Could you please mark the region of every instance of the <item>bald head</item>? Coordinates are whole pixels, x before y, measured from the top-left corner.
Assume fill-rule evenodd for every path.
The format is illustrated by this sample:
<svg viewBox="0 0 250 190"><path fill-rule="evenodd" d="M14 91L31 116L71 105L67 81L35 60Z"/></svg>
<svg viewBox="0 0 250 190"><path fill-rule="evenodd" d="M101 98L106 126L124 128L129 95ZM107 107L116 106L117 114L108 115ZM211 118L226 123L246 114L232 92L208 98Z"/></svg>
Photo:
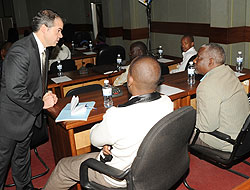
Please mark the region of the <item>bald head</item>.
<svg viewBox="0 0 250 190"><path fill-rule="evenodd" d="M153 58L149 56L142 56L133 60L130 66L128 76L128 86L129 90L132 95L139 95L153 92L156 90L161 74L161 69L159 63Z"/></svg>

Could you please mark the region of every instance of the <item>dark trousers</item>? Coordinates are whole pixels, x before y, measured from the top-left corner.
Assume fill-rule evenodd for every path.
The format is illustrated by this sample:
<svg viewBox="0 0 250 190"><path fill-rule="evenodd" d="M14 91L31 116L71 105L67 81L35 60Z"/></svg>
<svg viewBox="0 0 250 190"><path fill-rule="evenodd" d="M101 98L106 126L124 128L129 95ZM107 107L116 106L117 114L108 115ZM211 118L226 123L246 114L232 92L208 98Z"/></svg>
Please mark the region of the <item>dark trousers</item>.
<svg viewBox="0 0 250 190"><path fill-rule="evenodd" d="M9 164L11 164L12 174L14 182L16 185L16 189L19 190L28 190L33 188L33 186L31 180L30 154L30 144L32 133L31 131L29 134L24 140L20 141L13 140L6 137L0 136L0 190L1 190L5 187L4 186L8 172L9 166Z"/></svg>

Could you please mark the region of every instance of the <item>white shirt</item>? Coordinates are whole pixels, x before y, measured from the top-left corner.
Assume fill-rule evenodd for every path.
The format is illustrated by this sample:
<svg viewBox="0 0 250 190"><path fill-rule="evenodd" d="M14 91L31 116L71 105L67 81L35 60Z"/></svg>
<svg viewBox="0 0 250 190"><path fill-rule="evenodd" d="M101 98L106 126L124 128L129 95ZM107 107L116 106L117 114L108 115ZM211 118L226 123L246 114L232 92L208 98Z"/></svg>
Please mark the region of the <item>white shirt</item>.
<svg viewBox="0 0 250 190"><path fill-rule="evenodd" d="M60 61L62 60L71 59L71 53L69 49L66 45L63 44L61 47L59 52L56 58L54 59L49 60L49 71L50 69L51 64L60 60Z"/></svg>
<svg viewBox="0 0 250 190"><path fill-rule="evenodd" d="M119 86L127 82L127 78L129 67L130 65L126 66L123 66L123 69L126 69L126 71L116 78L113 84L113 86Z"/></svg>
<svg viewBox="0 0 250 190"><path fill-rule="evenodd" d="M150 129L162 118L166 115L173 111L173 103L167 95L162 95L160 99L149 102L138 103L125 107L112 107L107 110L103 117L103 121L91 128L90 135L91 143L95 146L101 148L105 145L112 145L112 151L113 159L109 162L105 163L114 167L125 171L126 169L130 167L133 161L136 156L138 149L142 141ZM117 181L108 177L104 175L105 180L109 183L115 186L122 187L126 186L126 181Z"/></svg>
<svg viewBox="0 0 250 190"><path fill-rule="evenodd" d="M195 47L191 47L188 51L182 53L183 57L183 61L180 63L179 63L177 67L179 68L170 71L170 74L175 73L181 72L185 70L186 66L188 61L192 56L197 54L197 51L193 48Z"/></svg>
<svg viewBox="0 0 250 190"><path fill-rule="evenodd" d="M41 68L41 72L42 70L42 53L46 51L46 48L45 48L40 40L34 32L33 33L33 34L38 46L40 58Z"/></svg>

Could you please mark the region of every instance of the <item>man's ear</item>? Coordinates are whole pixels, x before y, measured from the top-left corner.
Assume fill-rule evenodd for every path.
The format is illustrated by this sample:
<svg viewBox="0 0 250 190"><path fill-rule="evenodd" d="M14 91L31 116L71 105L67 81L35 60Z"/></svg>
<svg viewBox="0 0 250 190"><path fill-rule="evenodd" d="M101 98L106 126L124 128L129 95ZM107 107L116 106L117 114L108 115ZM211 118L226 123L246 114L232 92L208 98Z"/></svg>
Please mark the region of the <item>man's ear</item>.
<svg viewBox="0 0 250 190"><path fill-rule="evenodd" d="M215 66L214 65L214 59L213 58L209 58L209 64L207 64L211 67Z"/></svg>
<svg viewBox="0 0 250 190"><path fill-rule="evenodd" d="M127 79L127 86L130 87L133 83L133 77L130 77L132 76L128 74Z"/></svg>
<svg viewBox="0 0 250 190"><path fill-rule="evenodd" d="M194 47L194 42L193 43L192 41L191 46Z"/></svg>
<svg viewBox="0 0 250 190"><path fill-rule="evenodd" d="M40 30L44 33L47 29L46 25L44 24L42 24L40 28Z"/></svg>

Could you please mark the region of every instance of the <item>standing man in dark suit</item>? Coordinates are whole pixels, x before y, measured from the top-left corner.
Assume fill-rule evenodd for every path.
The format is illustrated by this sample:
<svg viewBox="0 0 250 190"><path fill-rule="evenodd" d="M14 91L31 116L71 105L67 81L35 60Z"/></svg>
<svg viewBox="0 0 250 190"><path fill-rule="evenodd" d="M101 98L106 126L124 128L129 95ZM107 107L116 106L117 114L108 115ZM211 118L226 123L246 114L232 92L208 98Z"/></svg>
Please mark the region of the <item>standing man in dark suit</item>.
<svg viewBox="0 0 250 190"><path fill-rule="evenodd" d="M57 102L57 96L48 91L46 94L48 62L48 56L45 49L50 46L55 46L62 36L61 32L63 28L63 22L60 16L56 13L50 10L42 10L33 18L32 25L33 33L26 37L14 43L8 52L3 63L3 68L1 84L0 101L0 189L2 190L5 182L8 170L8 165L11 164L13 178L18 190L25 189L34 189L31 180L30 155L30 144L33 126L40 128L42 125L42 119L43 109L47 109L54 106Z"/></svg>

